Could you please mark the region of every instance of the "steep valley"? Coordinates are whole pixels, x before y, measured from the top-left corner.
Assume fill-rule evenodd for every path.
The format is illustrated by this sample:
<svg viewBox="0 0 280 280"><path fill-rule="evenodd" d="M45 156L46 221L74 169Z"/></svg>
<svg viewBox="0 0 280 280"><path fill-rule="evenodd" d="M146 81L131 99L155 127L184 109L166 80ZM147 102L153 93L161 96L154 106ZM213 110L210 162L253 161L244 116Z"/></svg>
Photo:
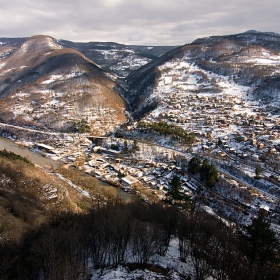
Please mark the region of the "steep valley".
<svg viewBox="0 0 280 280"><path fill-rule="evenodd" d="M264 236L280 237L280 41L279 34L251 31L239 34L207 37L179 47L155 46L131 46L108 42L80 43L54 39L48 36L35 36L28 38L2 38L0 45L0 134L33 151L63 164L59 169L34 166L30 161L0 150L0 250L6 257L2 271L9 275L28 275L40 279L61 279L62 274L74 279L197 279L279 279L279 263L268 262L261 272L250 261L250 255L242 245L248 241L249 232L255 222L264 222ZM96 188L96 178L116 187L139 199L128 203ZM270 253L279 259L279 241L271 246ZM29 231L31 235L18 244L9 243ZM77 177L77 170L86 176ZM202 271L206 276L198 275Z"/></svg>

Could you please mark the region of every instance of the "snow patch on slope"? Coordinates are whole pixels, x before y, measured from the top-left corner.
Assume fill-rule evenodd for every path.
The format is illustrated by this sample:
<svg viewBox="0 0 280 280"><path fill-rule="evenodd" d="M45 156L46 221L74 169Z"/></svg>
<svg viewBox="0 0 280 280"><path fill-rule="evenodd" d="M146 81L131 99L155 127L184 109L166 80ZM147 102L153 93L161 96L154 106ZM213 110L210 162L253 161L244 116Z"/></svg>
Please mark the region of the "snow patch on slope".
<svg viewBox="0 0 280 280"><path fill-rule="evenodd" d="M58 81L70 79L76 77L82 76L83 74L84 73L80 71L78 72L72 72L68 74L64 75L60 74L61 75L51 75L50 78L42 82L42 84L50 84L56 81Z"/></svg>
<svg viewBox="0 0 280 280"><path fill-rule="evenodd" d="M130 271L123 266L119 266L116 268L109 268L104 270L102 274L100 270L93 270L91 280L98 280L96 279L105 280L115 280L124 279L128 280L139 279L151 280L158 279L169 279L173 280L178 279L182 279L183 274L186 280L189 274L190 276L195 274L194 267L191 259L189 258L184 262L180 262L180 256L178 239L173 238L170 242L168 250L164 256L156 255L152 261L153 265L158 265L163 268L167 268L170 270L168 276L164 276L158 273L153 272L146 269L144 270L138 270Z"/></svg>

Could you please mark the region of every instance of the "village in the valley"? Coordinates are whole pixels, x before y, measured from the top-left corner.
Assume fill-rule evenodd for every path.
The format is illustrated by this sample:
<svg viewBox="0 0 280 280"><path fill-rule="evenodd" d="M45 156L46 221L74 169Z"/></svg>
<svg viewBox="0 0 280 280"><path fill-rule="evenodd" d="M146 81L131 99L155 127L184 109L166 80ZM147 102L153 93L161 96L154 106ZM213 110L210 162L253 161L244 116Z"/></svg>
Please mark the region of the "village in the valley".
<svg viewBox="0 0 280 280"><path fill-rule="evenodd" d="M147 202L166 199L170 188L170 182L175 175L179 177L184 195L190 199L201 202L205 209L231 223L247 224L260 210L271 217L275 227L280 221L279 189L280 185L279 163L280 153L280 116L276 106L267 107L264 101L253 100L250 95L250 88L236 84L233 77L221 76L199 69L191 63L174 60L159 67L161 74L157 84L148 100L143 103L147 104L152 100L157 102L158 106L153 111L149 112L139 121L129 119L123 126L108 118L112 112L99 107L94 110L75 111L75 103L47 102L40 107L31 104L29 109L20 107L20 101L15 103L14 111L19 111L30 115L64 110L70 121L86 120L92 129L92 133L71 133L39 132L46 136L30 142L23 141L25 146L55 160L59 160L68 166L72 165L96 178L135 194ZM188 163L194 157L198 157L202 160L207 159L216 166L219 172L219 180L211 190L200 180L198 175L194 176L188 172ZM161 122L178 127L195 136L195 141L190 144L175 138L171 135L164 135L149 129L149 124ZM2 131L17 129L25 129L2 123ZM102 131L108 131L117 124L117 128L110 134L102 134ZM55 93L48 91L45 98ZM25 128L29 134L33 130ZM256 172L258 167L259 173L256 179ZM39 133L35 128L34 135ZM18 93L18 98L24 93Z"/></svg>
<svg viewBox="0 0 280 280"><path fill-rule="evenodd" d="M73 140L64 142L61 148L56 148L40 144L36 146L54 158L58 158L66 164L72 164L81 170L98 178L121 188L128 192L135 192L144 200L148 202L154 199L165 199L169 189L171 179L176 175L180 177L183 191L187 197L202 197L204 206L231 222L245 224L249 222L255 214L261 211L270 216L276 224L280 221L279 190L280 183L279 170L280 143L279 134L279 116L268 113L265 107L254 101L244 100L243 96L244 92L229 85L231 92L235 91L239 94L220 95L216 94L184 94L180 87L165 89L172 83L166 77L161 86L161 106L146 116L142 121L143 123L160 122L166 122L181 127L195 135L195 142L190 145L177 141L168 136L153 133L147 129L139 127L139 122L131 121L121 127L112 136L76 135L82 145L73 145ZM208 160L217 166L219 171L219 180L215 187L210 191L205 188L199 178L191 175L188 171L188 161L195 156ZM258 166L261 170L261 178L256 179L255 171ZM164 89L169 92L164 95ZM150 193L145 192L149 188Z"/></svg>

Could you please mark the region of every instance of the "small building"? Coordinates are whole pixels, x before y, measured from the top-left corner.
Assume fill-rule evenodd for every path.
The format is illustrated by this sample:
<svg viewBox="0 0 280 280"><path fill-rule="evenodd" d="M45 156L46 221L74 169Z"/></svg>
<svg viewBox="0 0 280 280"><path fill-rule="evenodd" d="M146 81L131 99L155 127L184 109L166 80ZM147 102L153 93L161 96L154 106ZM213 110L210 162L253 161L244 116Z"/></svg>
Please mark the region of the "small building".
<svg viewBox="0 0 280 280"><path fill-rule="evenodd" d="M96 153L99 152L101 147L100 146L96 146L92 148L92 152Z"/></svg>
<svg viewBox="0 0 280 280"><path fill-rule="evenodd" d="M244 142L248 140L248 138L246 136L242 135L240 135L237 140L240 141Z"/></svg>
<svg viewBox="0 0 280 280"><path fill-rule="evenodd" d="M99 149L102 154L105 154L113 156L118 157L120 156L121 152L116 150L110 149L101 148Z"/></svg>
<svg viewBox="0 0 280 280"><path fill-rule="evenodd" d="M249 138L249 144L253 146L257 144L257 140L255 138L251 138L250 140Z"/></svg>
<svg viewBox="0 0 280 280"><path fill-rule="evenodd" d="M132 187L140 182L135 178L129 175L126 176L121 179L121 184L127 187Z"/></svg>
<svg viewBox="0 0 280 280"><path fill-rule="evenodd" d="M209 149L210 148L206 145L202 145L202 150L204 150L204 151Z"/></svg>
<svg viewBox="0 0 280 280"><path fill-rule="evenodd" d="M168 76L164 77L164 83L167 84L171 84L172 82L173 77L171 76Z"/></svg>
<svg viewBox="0 0 280 280"><path fill-rule="evenodd" d="M257 154L252 154L252 157L253 161L259 161L259 155Z"/></svg>
<svg viewBox="0 0 280 280"><path fill-rule="evenodd" d="M38 143L34 145L34 148L46 153L56 154L55 148L51 146L44 144L42 144Z"/></svg>
<svg viewBox="0 0 280 280"><path fill-rule="evenodd" d="M263 149L264 147L264 143L259 143L258 145L258 149Z"/></svg>
<svg viewBox="0 0 280 280"><path fill-rule="evenodd" d="M86 137L91 141L91 142L97 146L102 146L106 138L107 140L107 137L98 136L94 136L90 135Z"/></svg>
<svg viewBox="0 0 280 280"><path fill-rule="evenodd" d="M177 166L176 167L175 169L176 173L181 174L182 174L182 168Z"/></svg>
<svg viewBox="0 0 280 280"><path fill-rule="evenodd" d="M267 216L269 214L269 210L270 210L268 205L260 205L259 212L261 214L265 216Z"/></svg>

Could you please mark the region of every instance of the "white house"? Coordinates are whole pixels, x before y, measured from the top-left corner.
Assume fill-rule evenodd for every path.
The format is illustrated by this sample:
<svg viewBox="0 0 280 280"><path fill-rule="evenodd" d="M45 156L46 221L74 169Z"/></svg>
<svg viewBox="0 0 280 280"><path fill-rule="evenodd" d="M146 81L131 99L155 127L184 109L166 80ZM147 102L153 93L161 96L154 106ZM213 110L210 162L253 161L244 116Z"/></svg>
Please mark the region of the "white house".
<svg viewBox="0 0 280 280"><path fill-rule="evenodd" d="M128 176L122 178L121 181L122 184L127 187L131 187L140 182L135 178L129 175L126 175Z"/></svg>

